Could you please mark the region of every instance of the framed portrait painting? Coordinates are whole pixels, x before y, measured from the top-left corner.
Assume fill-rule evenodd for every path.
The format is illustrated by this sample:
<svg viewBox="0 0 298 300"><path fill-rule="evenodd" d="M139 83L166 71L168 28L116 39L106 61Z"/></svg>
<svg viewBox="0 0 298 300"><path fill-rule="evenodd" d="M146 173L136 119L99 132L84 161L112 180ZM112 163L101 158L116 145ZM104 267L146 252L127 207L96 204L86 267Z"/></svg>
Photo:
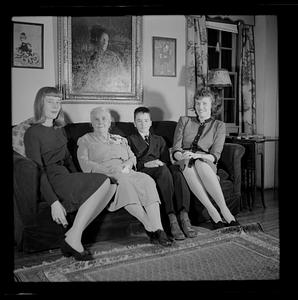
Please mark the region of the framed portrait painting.
<svg viewBox="0 0 298 300"><path fill-rule="evenodd" d="M153 76L161 76L176 77L176 38L157 37L153 37Z"/></svg>
<svg viewBox="0 0 298 300"><path fill-rule="evenodd" d="M13 25L12 54L12 67L23 68L35 68L42 69L44 68L43 45L43 39L44 31L43 24L32 23L18 22L13 22L12 25Z"/></svg>
<svg viewBox="0 0 298 300"><path fill-rule="evenodd" d="M137 103L142 102L141 61L142 56L141 41L141 17L135 16L90 16L86 17L58 17L58 59L59 63L58 68L58 76L59 86L63 92L63 102L93 101L98 101L108 103Z"/></svg>

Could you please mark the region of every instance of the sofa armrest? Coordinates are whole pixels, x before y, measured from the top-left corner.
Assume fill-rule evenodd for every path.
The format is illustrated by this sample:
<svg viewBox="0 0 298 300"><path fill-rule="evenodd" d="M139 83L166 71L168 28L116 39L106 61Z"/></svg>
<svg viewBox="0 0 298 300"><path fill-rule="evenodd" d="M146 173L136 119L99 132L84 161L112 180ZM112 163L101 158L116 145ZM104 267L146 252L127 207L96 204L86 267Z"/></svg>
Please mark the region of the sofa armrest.
<svg viewBox="0 0 298 300"><path fill-rule="evenodd" d="M241 145L234 143L225 143L224 146L218 165L218 168L221 168L228 172L230 176L230 178L233 183L234 188L234 192L237 196L241 197L241 159L244 154L245 150L245 148Z"/></svg>
<svg viewBox="0 0 298 300"><path fill-rule="evenodd" d="M13 179L14 187L13 186L14 193L14 210L17 210L17 214L14 216L19 216L21 220L24 225L31 223L36 215L38 208L38 204L40 197L40 170L38 166L35 162L30 159L23 156L14 151L13 152Z"/></svg>

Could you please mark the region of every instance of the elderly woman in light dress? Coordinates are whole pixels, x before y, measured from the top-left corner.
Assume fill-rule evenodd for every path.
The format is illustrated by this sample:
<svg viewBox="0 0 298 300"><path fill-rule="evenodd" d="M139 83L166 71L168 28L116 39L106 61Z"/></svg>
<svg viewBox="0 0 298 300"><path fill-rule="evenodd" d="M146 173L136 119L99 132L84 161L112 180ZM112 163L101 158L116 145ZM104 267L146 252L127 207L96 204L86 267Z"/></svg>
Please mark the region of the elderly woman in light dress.
<svg viewBox="0 0 298 300"><path fill-rule="evenodd" d="M108 211L115 211L121 208L125 209L142 223L151 242L165 246L170 246L172 242L165 233L161 222L160 211L160 201L154 180L148 175L144 173L133 171L136 164L136 158L130 148L126 139L120 135L110 134L109 131L111 124L111 116L109 110L101 107L96 107L91 111L90 116L93 132L88 133L78 139L78 148L77 155L82 171L88 173L101 173L106 175L113 179L117 184L115 196L108 206Z"/></svg>

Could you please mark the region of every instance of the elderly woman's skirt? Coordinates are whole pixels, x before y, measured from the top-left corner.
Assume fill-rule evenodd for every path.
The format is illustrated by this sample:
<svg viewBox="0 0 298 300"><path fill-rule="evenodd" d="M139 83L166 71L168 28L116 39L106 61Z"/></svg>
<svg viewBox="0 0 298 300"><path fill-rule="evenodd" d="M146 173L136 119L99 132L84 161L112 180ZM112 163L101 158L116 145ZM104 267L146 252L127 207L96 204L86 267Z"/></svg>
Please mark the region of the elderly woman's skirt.
<svg viewBox="0 0 298 300"><path fill-rule="evenodd" d="M117 176L118 185L115 196L111 203L109 204L108 209L110 211L115 211L129 204L141 204L144 208L156 202L160 203L160 202L155 182L149 175L139 172L131 171L128 174L124 173Z"/></svg>

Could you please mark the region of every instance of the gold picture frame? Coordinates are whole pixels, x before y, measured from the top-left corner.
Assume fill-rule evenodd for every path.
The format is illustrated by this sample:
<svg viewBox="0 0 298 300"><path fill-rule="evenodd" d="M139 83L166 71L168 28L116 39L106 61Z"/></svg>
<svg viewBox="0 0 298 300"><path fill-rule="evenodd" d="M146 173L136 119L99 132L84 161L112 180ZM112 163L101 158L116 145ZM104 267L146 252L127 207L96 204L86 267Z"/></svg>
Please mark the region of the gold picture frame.
<svg viewBox="0 0 298 300"><path fill-rule="evenodd" d="M142 102L143 96L143 90L141 77L142 67L142 18L138 16L94 16L90 17L58 17L58 86L63 91L63 103L93 102L110 103L120 103L137 104ZM104 45L106 39L106 47Z"/></svg>

